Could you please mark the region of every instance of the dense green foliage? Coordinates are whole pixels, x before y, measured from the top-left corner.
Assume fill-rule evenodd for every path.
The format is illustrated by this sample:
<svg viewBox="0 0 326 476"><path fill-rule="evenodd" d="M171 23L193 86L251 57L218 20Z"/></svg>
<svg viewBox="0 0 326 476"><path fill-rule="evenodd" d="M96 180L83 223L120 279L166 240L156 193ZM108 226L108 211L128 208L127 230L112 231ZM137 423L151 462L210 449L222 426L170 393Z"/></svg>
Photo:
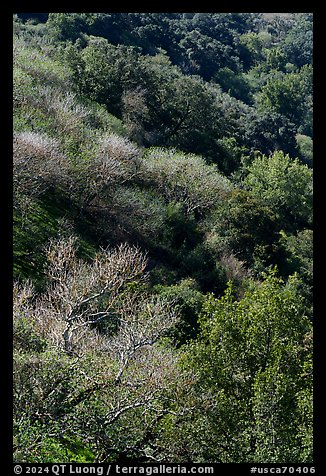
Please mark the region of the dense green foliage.
<svg viewBox="0 0 326 476"><path fill-rule="evenodd" d="M14 111L14 456L15 462L222 462L293 463L312 462L312 220L313 137L312 132L312 18L311 14L183 13L43 13L15 15L13 89Z"/></svg>

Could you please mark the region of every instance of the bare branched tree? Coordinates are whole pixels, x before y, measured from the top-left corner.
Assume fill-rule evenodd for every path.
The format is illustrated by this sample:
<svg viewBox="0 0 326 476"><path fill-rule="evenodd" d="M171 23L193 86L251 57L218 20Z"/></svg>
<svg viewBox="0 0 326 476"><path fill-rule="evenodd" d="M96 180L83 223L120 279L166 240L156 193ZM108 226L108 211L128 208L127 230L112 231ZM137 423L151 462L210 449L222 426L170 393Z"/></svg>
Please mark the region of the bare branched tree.
<svg viewBox="0 0 326 476"><path fill-rule="evenodd" d="M96 324L110 316L124 286L129 282L142 279L147 263L145 255L140 252L138 248L123 244L115 249L101 250L90 264L76 257L76 239L71 236L68 240L64 239L60 240L56 243L51 243L47 249L48 265L46 273L51 283L49 290L39 303L39 307L45 307L57 321L64 323L64 329L62 334L65 352L72 352L74 337L81 328Z"/></svg>
<svg viewBox="0 0 326 476"><path fill-rule="evenodd" d="M127 368L137 352L144 347L152 346L177 322L178 317L172 303L164 299L157 297L144 295L130 294L123 299L123 306L119 310L119 330L116 336L108 342L109 346L108 350L115 360L119 362L119 368L115 378L118 383L120 381L126 368Z"/></svg>
<svg viewBox="0 0 326 476"><path fill-rule="evenodd" d="M77 257L75 236L49 243L47 250L48 264L46 271L50 283L46 292L38 297L29 283L25 286L15 285L14 299L15 319L28 318L41 337L46 340L53 354L45 353L43 365L41 353L31 367L26 366L23 361L18 359L25 381L17 380L17 394L21 395L16 404L18 413L27 393L18 389L30 381L33 388L37 386L33 407L30 411L39 418L50 418L53 411L64 427L69 419L78 420L85 434L91 432L101 448L107 448L97 459L105 461L111 448L117 451L122 443L111 439L112 428L117 424L128 433L130 414L144 422L144 432L148 422L157 420L170 413L181 419L191 409L189 405L176 404L195 380L194 376L186 376L178 364L179 356L175 349L162 345L161 340L178 321L178 314L174 303L158 295L151 295L140 285L146 276L147 258L138 248L124 244L112 249L101 250L92 261L87 262ZM52 383L42 375L42 367L53 361L51 355L57 356L59 373L54 375ZM118 321L114 332L96 328L105 320L110 320L112 316ZM155 459L156 455L150 451L148 457ZM141 453L143 449L134 449Z"/></svg>

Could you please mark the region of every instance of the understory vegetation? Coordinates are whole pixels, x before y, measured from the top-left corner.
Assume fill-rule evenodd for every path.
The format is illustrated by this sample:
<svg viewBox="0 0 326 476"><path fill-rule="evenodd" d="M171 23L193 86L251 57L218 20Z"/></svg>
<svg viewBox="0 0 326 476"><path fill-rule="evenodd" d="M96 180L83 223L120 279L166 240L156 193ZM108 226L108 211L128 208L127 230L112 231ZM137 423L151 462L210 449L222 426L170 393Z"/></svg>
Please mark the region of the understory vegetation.
<svg viewBox="0 0 326 476"><path fill-rule="evenodd" d="M13 305L14 363L14 461L36 463L95 462L292 463L313 462L312 361L313 284L312 251L313 230L312 14L190 13L48 13L14 15L13 93L14 277Z"/></svg>

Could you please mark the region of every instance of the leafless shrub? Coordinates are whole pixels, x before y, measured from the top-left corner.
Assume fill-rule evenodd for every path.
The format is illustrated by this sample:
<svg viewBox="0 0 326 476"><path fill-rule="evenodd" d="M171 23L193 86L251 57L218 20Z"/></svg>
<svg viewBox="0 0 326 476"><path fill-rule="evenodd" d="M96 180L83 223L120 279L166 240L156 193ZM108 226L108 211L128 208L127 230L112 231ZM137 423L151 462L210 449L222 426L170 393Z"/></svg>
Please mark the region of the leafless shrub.
<svg viewBox="0 0 326 476"><path fill-rule="evenodd" d="M23 285L15 281L13 288L13 318L16 319L20 318L23 315L25 315L30 312L31 308L31 304L30 303L33 296L34 292L32 284L28 282Z"/></svg>
<svg viewBox="0 0 326 476"><path fill-rule="evenodd" d="M110 157L123 163L128 162L138 159L140 151L132 142L125 138L114 133L110 133L110 134L103 136L101 140L101 144L103 153Z"/></svg>
<svg viewBox="0 0 326 476"><path fill-rule="evenodd" d="M32 156L37 158L41 160L56 158L60 155L60 147L58 141L52 138L48 137L44 135L33 132L23 132L14 135L14 150L15 154L19 157L27 157Z"/></svg>
<svg viewBox="0 0 326 476"><path fill-rule="evenodd" d="M30 195L37 196L44 192L48 187L52 183L60 177L61 181L64 175L65 165L65 159L60 150L60 147L57 141L44 135L33 132L23 132L14 135L13 150L13 179L14 191L17 193L24 193Z"/></svg>
<svg viewBox="0 0 326 476"><path fill-rule="evenodd" d="M120 171L120 175L124 174L130 179L135 173L139 161L140 151L132 142L125 138L113 133L104 135L100 138L99 142L98 159L105 161L113 166L113 163L117 165Z"/></svg>
<svg viewBox="0 0 326 476"><path fill-rule="evenodd" d="M52 89L52 92L48 96L48 110L53 112L55 115L58 129L60 133L73 135L74 136L80 136L81 132L80 128L86 120L89 115L89 111L79 103L74 93L68 92L64 92ZM44 96L47 97L46 90Z"/></svg>
<svg viewBox="0 0 326 476"><path fill-rule="evenodd" d="M63 89L70 86L70 81L69 72L66 67L66 66L48 55L49 49L49 44L37 45L36 44L32 45L29 39L26 38L22 35L15 37L13 47L13 64L22 68L27 73L38 81L42 81L59 86Z"/></svg>
<svg viewBox="0 0 326 476"><path fill-rule="evenodd" d="M176 201L184 205L186 213L191 213L195 211L202 213L212 208L217 201L232 191L232 185L228 179L220 174L216 165L208 165L202 157L192 154L186 154L173 149L165 149L152 147L142 160L141 169L144 177L148 177L155 182L161 192L170 201Z"/></svg>
<svg viewBox="0 0 326 476"><path fill-rule="evenodd" d="M223 266L225 270L227 279L233 281L240 282L244 279L250 277L250 270L247 269L244 261L239 260L234 254L230 253L223 253L219 260Z"/></svg>
<svg viewBox="0 0 326 476"><path fill-rule="evenodd" d="M13 288L13 337L14 343L18 342L22 339L24 340L29 333L33 333L40 338L45 337L44 330L45 321L38 319L38 310L35 306L35 293L31 282L27 281L26 283L15 282Z"/></svg>
<svg viewBox="0 0 326 476"><path fill-rule="evenodd" d="M64 91L62 88L55 85L39 83L34 86L32 90L32 96L28 90L26 99L29 104L37 108L41 108L44 113L50 117L54 117L54 123L57 130L58 134L68 134L77 139L82 137L82 128L84 123L86 123L88 118L91 113L87 108L80 104L75 94L69 91Z"/></svg>
<svg viewBox="0 0 326 476"><path fill-rule="evenodd" d="M84 192L88 197L84 200L89 204L95 200L100 200L114 184L122 184L132 179L138 173L139 163L139 150L132 142L111 132L100 137L98 141L98 145L91 160L85 165L83 173L85 178L84 184L85 184Z"/></svg>

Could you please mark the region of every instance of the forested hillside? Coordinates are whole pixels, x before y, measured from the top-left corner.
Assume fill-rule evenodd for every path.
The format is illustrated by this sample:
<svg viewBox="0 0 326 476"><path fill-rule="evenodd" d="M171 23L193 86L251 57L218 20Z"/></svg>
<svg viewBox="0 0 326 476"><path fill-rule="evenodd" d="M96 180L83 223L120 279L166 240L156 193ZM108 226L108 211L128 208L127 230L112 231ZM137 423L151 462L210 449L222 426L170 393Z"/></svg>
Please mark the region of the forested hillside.
<svg viewBox="0 0 326 476"><path fill-rule="evenodd" d="M312 462L312 220L313 127L312 120L312 14L192 13L19 13L14 16L14 65L13 78L14 162L14 462L95 462L292 463Z"/></svg>

